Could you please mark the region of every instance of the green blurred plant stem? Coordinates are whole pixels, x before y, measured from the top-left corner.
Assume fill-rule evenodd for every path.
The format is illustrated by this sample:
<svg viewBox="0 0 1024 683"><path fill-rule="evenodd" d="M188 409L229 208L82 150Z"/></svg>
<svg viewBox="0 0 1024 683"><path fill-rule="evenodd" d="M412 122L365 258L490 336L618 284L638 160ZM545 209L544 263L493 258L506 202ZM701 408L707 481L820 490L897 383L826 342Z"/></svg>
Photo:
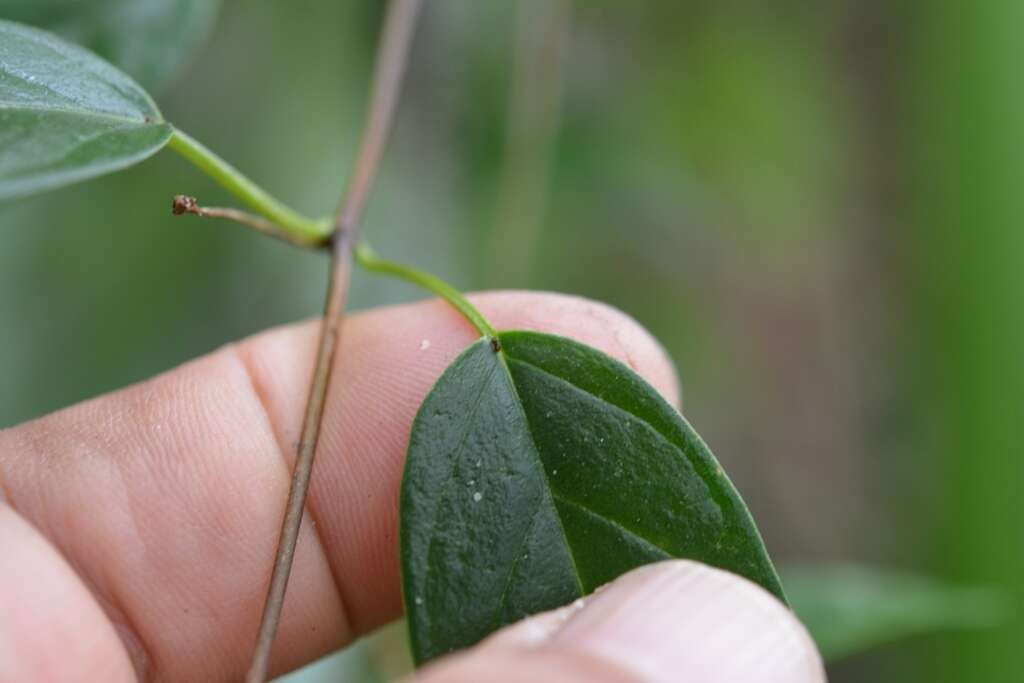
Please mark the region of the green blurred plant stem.
<svg viewBox="0 0 1024 683"><path fill-rule="evenodd" d="M330 219L313 220L303 216L273 197L237 169L201 143L175 127L168 146L178 153L230 192L247 206L267 219L281 230L283 239L301 245L313 247L324 246L331 233Z"/></svg>

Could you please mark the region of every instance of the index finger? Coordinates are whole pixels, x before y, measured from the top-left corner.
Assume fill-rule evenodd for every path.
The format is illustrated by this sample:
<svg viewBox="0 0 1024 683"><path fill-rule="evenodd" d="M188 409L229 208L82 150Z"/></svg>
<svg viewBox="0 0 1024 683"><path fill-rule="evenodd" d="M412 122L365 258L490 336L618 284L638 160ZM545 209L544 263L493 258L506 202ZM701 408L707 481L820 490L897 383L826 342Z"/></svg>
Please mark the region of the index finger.
<svg viewBox="0 0 1024 683"><path fill-rule="evenodd" d="M318 324L305 324L276 330L228 347L147 382L0 433L0 477L11 505L48 537L83 578L119 630L140 673L171 680L237 679L247 666L266 589L310 377ZM355 314L346 320L293 572L273 657L273 671L282 672L307 662L398 616L401 612L397 547L398 491L409 430L419 404L444 369L478 335L455 313L441 302L431 301ZM526 328L574 337L629 363L672 401L678 396L672 367L659 346L633 320L607 307L574 297L513 292L481 295L472 299L499 329Z"/></svg>

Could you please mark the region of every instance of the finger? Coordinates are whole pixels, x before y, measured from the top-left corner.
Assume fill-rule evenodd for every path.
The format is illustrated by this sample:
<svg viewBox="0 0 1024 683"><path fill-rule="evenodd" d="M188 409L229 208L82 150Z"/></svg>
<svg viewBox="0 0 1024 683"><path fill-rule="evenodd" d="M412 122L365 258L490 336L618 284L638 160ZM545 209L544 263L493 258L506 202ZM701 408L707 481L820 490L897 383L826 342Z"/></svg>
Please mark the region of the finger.
<svg viewBox="0 0 1024 683"><path fill-rule="evenodd" d="M108 681L113 683L134 681L132 666L115 632L88 590L52 546L28 524L3 503L0 499L0 594L0 681Z"/></svg>
<svg viewBox="0 0 1024 683"><path fill-rule="evenodd" d="M453 683L486 680L497 683L532 680L603 683L652 683L684 681L691 683L824 683L825 677L820 657L804 627L786 607L761 588L743 578L693 562L676 560L640 568L618 579L603 590L566 608L530 618L498 633L469 652L449 658L424 671L416 683Z"/></svg>
<svg viewBox="0 0 1024 683"><path fill-rule="evenodd" d="M318 325L308 324L280 329L224 349L153 380L0 434L0 476L12 505L46 535L82 575L120 631L140 672L172 680L236 680L249 658L267 584L310 377ZM447 306L435 301L378 310L347 318L328 402L316 468L273 662L274 671L283 671L329 651L400 614L397 548L397 496L409 428L419 404L441 372L477 335ZM524 293L494 293L473 299L498 328L540 329L577 338L627 362L673 400L677 396L672 368L658 345L629 318L606 307L573 297Z"/></svg>

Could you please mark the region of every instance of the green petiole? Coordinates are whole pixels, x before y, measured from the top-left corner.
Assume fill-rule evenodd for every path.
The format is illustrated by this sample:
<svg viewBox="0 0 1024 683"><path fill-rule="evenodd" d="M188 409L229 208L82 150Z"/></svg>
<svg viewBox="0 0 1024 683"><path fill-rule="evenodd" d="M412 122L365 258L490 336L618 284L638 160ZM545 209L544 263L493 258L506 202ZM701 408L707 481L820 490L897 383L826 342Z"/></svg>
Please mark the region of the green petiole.
<svg viewBox="0 0 1024 683"><path fill-rule="evenodd" d="M417 285L437 295L446 301L462 314L481 334L494 340L498 334L489 322L466 298L461 292L436 276L407 265L380 258L368 244L360 243L354 250L355 261L366 270L399 278Z"/></svg>
<svg viewBox="0 0 1024 683"><path fill-rule="evenodd" d="M331 233L331 222L327 219L313 220L303 216L270 195L234 167L189 135L175 128L168 145L251 208L274 224L260 230L264 232L280 231L280 236L294 243L311 247L319 247L327 244ZM487 319L457 289L434 275L407 265L380 258L368 244L362 242L354 248L354 260L366 270L399 278L419 286L439 296L455 308L484 336L494 339L497 333Z"/></svg>
<svg viewBox="0 0 1024 683"><path fill-rule="evenodd" d="M290 237L289 241L315 246L323 244L330 235L331 225L328 219L314 220L303 216L270 195L234 167L189 135L175 128L167 145L193 164L230 192L250 208L266 218Z"/></svg>

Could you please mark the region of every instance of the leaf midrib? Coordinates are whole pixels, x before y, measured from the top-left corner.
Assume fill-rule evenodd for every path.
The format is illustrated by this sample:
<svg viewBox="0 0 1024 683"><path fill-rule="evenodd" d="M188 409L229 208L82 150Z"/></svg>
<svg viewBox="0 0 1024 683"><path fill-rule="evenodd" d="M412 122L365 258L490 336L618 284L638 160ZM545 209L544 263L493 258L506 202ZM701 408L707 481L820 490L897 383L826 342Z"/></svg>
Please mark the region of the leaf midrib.
<svg viewBox="0 0 1024 683"><path fill-rule="evenodd" d="M517 386L509 368L508 362L520 363L567 386L572 390L633 418L647 427L684 460L693 464L682 447L644 418L530 362L514 356L510 357L503 350L498 353L507 381L515 396L515 402L527 427L537 464L544 482L544 495L549 499L562 538L573 566L573 574L581 595L586 595L572 545L565 530L561 515L554 504L556 500L576 508L614 527L667 557L675 556L671 552L626 526L619 521L596 511L588 506L557 493L548 478L538 443L533 431L533 426L527 415ZM514 571L523 552L521 547L511 565L498 604L492 625L499 622ZM532 531L537 514L543 502L543 498L536 509L522 544L526 544ZM708 487L709 495L714 495L712 487Z"/></svg>
<svg viewBox="0 0 1024 683"><path fill-rule="evenodd" d="M512 357L512 361L522 364L569 387L573 391L587 396L637 420L663 439L672 448L678 451L683 458L693 466L699 479L703 480L707 486L709 496L718 504L721 509L734 508L736 504L724 491L709 483L701 474L701 470L706 470L706 465L700 457L702 448L711 462L717 465L717 460L700 437L691 429L692 437L695 441L696 453L691 458L684 443L678 443L653 424L635 413L592 392L588 391L566 379L535 364L517 357ZM776 589L770 589L785 601L780 581L774 568L769 562L767 573ZM763 551L764 545L763 539L751 520L752 535L760 544ZM751 519L744 503L739 498L739 508L745 512L747 519ZM728 478L723 473L715 475L723 477L728 483ZM680 414L678 418L687 424L685 418Z"/></svg>
<svg viewBox="0 0 1024 683"><path fill-rule="evenodd" d="M532 426L527 415L516 384L507 363L506 354L503 350L496 353L508 384L515 398L515 402L530 438L536 463L543 481L543 492L530 525L523 537L523 546L527 543L541 505L545 496L551 506L562 539L572 566L572 573L579 590L579 596L586 593L583 586L573 548L565 531L561 518L554 503L553 491L544 466L533 430ZM496 623L500 618L510 586L512 576L522 553L520 548L511 565L499 600L494 619L492 623Z"/></svg>
<svg viewBox="0 0 1024 683"><path fill-rule="evenodd" d="M580 502L557 493L551 484L542 460L539 447L516 384L508 365L508 361L521 363L568 386L577 392L582 393L645 424L671 448L676 451L686 460L690 461L681 447L670 439L647 420L550 372L534 364L516 357L508 357L502 350L498 355L507 380L515 398L515 403L527 428L539 470L544 482L544 493L533 513L530 523L507 574L492 624L499 623L513 575L521 557L523 548L528 542L545 496L549 499L563 541L573 566L573 574L581 595L586 593L577 564L573 548L555 503L557 501L575 508L617 529L666 557L673 557L671 552L618 521L599 512Z"/></svg>

